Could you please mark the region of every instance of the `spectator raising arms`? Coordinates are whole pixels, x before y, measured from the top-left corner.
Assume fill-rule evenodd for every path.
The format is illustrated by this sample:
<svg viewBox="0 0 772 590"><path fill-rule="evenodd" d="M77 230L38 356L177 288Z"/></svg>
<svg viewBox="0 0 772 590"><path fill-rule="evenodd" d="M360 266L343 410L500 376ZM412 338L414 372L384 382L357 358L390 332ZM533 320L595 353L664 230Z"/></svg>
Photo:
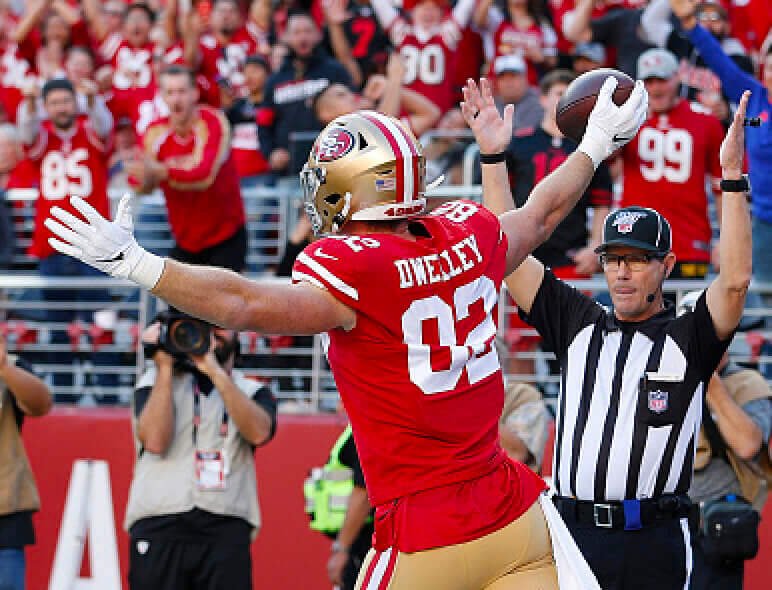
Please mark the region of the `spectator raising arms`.
<svg viewBox="0 0 772 590"><path fill-rule="evenodd" d="M327 25L325 40L331 48L334 55L347 69L355 85L363 86L369 76L377 71L379 64L382 68L390 47L388 38L375 17L369 0L323 0L322 4Z"/></svg>
<svg viewBox="0 0 772 590"><path fill-rule="evenodd" d="M445 0L406 0L403 6L410 16L410 20L406 20L396 9L389 0L372 0L372 4L379 22L389 35L391 40L405 60L406 70L403 80L405 87L420 93L436 104L443 113L451 107L454 93L452 73L457 56L457 49L463 31L470 19L475 0L459 0L450 14L445 14Z"/></svg>
<svg viewBox="0 0 772 590"><path fill-rule="evenodd" d="M244 26L237 0L215 0L209 22L212 34L201 35L201 19L188 20L194 25L185 34L185 60L195 70L199 70L211 85L215 85L221 80L227 80L238 96L242 96L245 92L244 67L247 57L259 50L257 45Z"/></svg>
<svg viewBox="0 0 772 590"><path fill-rule="evenodd" d="M672 0L671 4L674 14L681 20L681 25L705 62L720 78L723 90L732 102L738 102L744 90L752 90L747 111L748 117L759 117L761 127L749 129L745 137L746 142L750 180L753 190L752 208L753 216L753 260L754 276L760 281L772 281L772 196L772 145L770 127L772 80L772 50L768 49L763 58L763 78L761 82L741 70L737 65L722 49L718 41L705 29L697 23L696 10L698 3L694 0Z"/></svg>
<svg viewBox="0 0 772 590"><path fill-rule="evenodd" d="M697 100L728 127L732 117L727 97L723 94L720 80L707 66L692 43L677 30L670 21L671 13L669 0L653 0L645 9L641 17L642 33L653 43L660 47L666 47L680 60L679 75L682 86L681 94L690 100ZM729 20L727 10L720 0L704 0L699 5L697 15L698 20L721 44L722 49L742 69L749 74L753 74L753 64L739 40L729 36Z"/></svg>
<svg viewBox="0 0 772 590"><path fill-rule="evenodd" d="M477 9L478 25L484 26L493 33L494 58L515 53L523 57L528 65L528 80L531 85L536 84L541 74L557 65L557 37L552 27L542 13L540 7L542 3L537 0L507 0L505 13L493 4L493 0L482 0Z"/></svg>
<svg viewBox="0 0 772 590"><path fill-rule="evenodd" d="M58 204L71 213L75 213L68 203L71 196L78 196L86 200L97 210L104 213L110 212L107 194L106 138L110 135L111 128L99 130L93 119L93 110L83 115L77 115L75 88L68 79L57 78L47 82L42 88L43 104L48 120L42 121L32 88L27 90L26 100L20 105L17 116L21 138L27 149L30 159L39 167L40 179L40 196L37 202L35 229L30 254L41 259L40 271L44 274L60 274L57 261L61 257L49 246L48 239L51 235L43 224L51 206ZM82 266L84 274L93 274L88 267ZM90 102L88 106L93 109L94 103Z"/></svg>

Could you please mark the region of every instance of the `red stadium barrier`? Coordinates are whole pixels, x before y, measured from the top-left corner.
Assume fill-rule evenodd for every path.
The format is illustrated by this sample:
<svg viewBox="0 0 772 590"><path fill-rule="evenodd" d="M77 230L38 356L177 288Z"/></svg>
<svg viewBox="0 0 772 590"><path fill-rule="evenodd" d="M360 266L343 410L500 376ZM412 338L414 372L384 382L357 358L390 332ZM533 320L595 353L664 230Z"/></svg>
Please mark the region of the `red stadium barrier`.
<svg viewBox="0 0 772 590"><path fill-rule="evenodd" d="M281 415L275 439L267 446L258 450L256 456L260 504L263 517L263 527L252 548L254 589L277 588L315 590L329 589L331 585L326 582L325 564L329 551L329 540L310 530L303 508L302 484L310 467L322 464L344 423L339 417L325 415L303 416ZM122 527L131 476L134 452L127 409L74 409L58 408L47 417L25 421L24 430L25 443L39 487L43 508L34 518L38 543L28 550L27 589L43 590L47 588L73 462L77 459L105 460L109 463L122 578L126 589L128 538ZM772 558L772 508L768 505L762 521L760 556L747 567L745 590L763 590L769 587L769 565ZM86 576L87 564L82 574Z"/></svg>

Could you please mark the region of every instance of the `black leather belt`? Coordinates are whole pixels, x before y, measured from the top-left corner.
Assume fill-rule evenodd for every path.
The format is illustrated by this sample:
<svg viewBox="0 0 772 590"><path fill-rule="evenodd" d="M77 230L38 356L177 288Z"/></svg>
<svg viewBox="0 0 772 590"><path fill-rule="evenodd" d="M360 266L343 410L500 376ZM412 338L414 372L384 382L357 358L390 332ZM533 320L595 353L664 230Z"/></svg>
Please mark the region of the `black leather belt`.
<svg viewBox="0 0 772 590"><path fill-rule="evenodd" d="M564 520L581 524L593 525L600 528L634 530L649 526L658 521L681 518L690 518L690 525L698 515L698 506L685 496L665 495L655 499L599 502L577 500L569 497L554 496L553 501Z"/></svg>

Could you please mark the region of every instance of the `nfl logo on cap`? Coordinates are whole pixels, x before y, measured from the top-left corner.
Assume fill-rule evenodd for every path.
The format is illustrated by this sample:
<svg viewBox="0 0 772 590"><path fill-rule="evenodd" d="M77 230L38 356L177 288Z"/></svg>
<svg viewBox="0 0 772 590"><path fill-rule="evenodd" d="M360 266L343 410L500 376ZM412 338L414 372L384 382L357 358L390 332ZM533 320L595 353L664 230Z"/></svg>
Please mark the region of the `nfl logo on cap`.
<svg viewBox="0 0 772 590"><path fill-rule="evenodd" d="M617 227L620 233L629 233L631 232L636 221L647 214L641 212L621 211L616 217L613 222L613 225Z"/></svg>
<svg viewBox="0 0 772 590"><path fill-rule="evenodd" d="M659 390L658 390L648 392L648 406L650 410L658 414L660 414L667 410L668 404L668 392Z"/></svg>

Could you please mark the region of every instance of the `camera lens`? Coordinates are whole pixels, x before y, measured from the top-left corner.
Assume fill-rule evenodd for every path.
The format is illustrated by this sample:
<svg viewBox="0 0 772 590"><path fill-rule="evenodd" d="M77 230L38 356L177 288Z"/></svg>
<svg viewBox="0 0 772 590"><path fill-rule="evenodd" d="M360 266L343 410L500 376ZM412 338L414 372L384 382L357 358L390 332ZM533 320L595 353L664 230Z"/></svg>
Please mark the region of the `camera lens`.
<svg viewBox="0 0 772 590"><path fill-rule="evenodd" d="M197 322L188 320L179 320L175 324L170 332L172 341L177 349L185 353L189 353L202 348L206 349L203 341L204 335L201 324Z"/></svg>

